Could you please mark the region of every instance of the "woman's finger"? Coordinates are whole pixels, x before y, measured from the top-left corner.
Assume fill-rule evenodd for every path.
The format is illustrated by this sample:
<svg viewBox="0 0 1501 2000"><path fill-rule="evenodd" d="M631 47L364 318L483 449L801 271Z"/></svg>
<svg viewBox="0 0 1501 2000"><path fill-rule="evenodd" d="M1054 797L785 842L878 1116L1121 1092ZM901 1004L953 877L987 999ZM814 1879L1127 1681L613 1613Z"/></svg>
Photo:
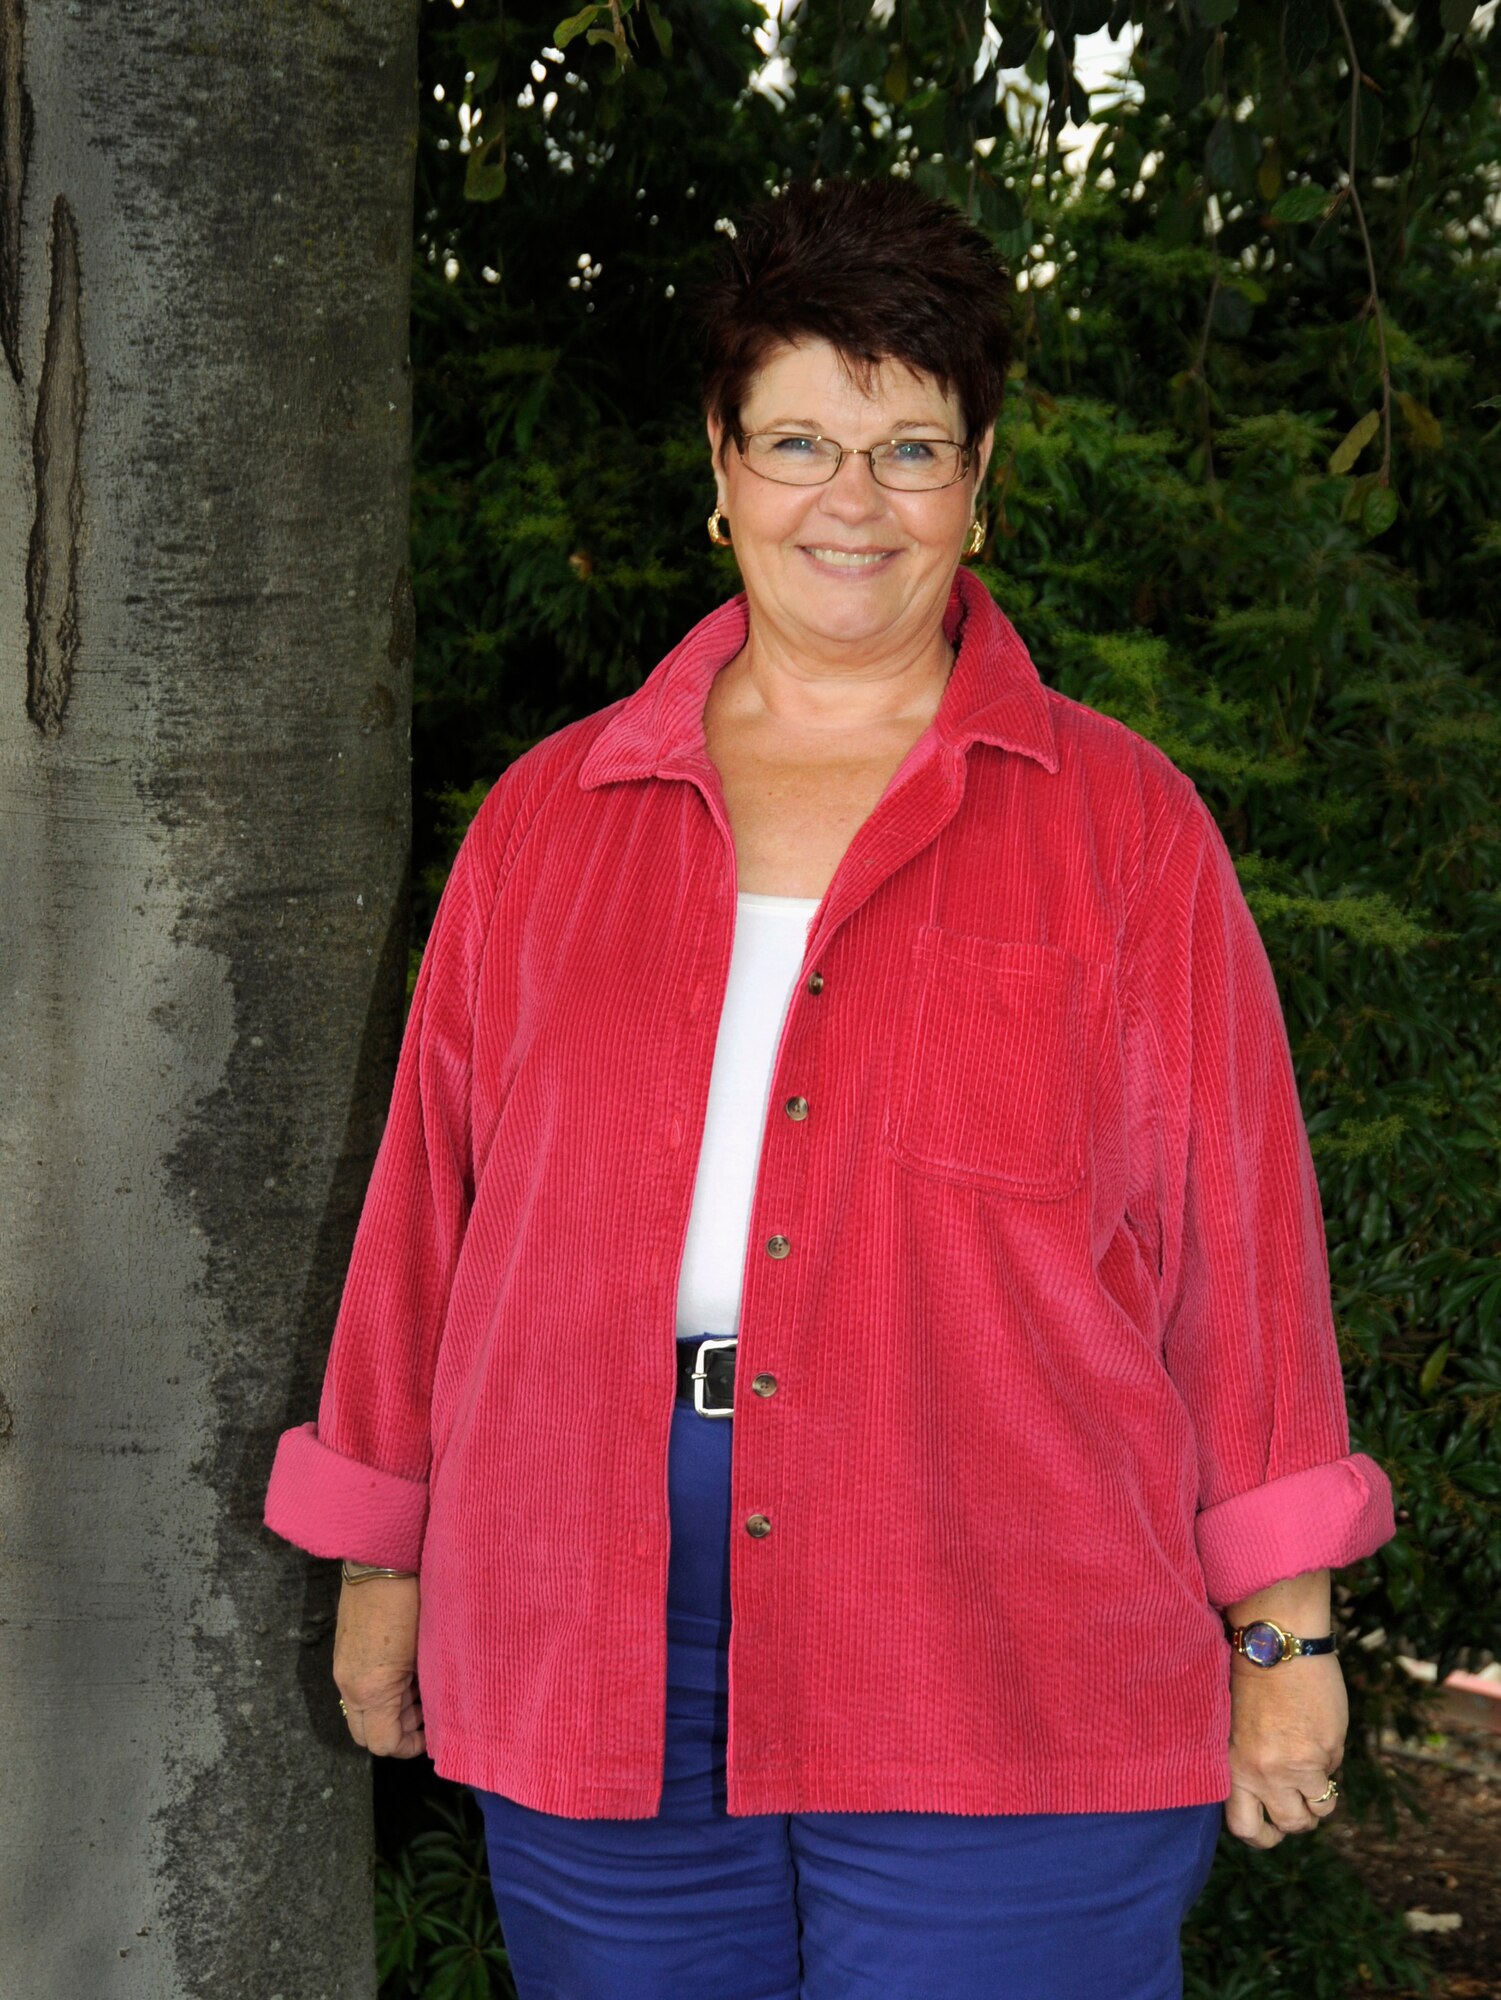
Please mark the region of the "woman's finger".
<svg viewBox="0 0 1501 2000"><path fill-rule="evenodd" d="M1264 1816L1261 1798L1243 1784L1234 1783L1224 1810L1225 1823L1228 1831L1252 1848L1265 1849L1277 1845L1284 1837L1282 1830Z"/></svg>
<svg viewBox="0 0 1501 2000"><path fill-rule="evenodd" d="M1324 1798L1319 1795L1328 1790L1331 1784L1336 1783L1340 1760L1329 1767L1322 1781L1317 1787L1309 1786L1302 1787L1303 1795L1310 1811L1321 1821L1337 1810L1340 1803L1340 1796L1337 1790L1330 1797Z"/></svg>
<svg viewBox="0 0 1501 2000"><path fill-rule="evenodd" d="M366 1746L372 1754L384 1756L399 1754L406 1732L404 1727L402 1709L397 1702L363 1710Z"/></svg>
<svg viewBox="0 0 1501 2000"><path fill-rule="evenodd" d="M1311 1812L1303 1791L1298 1785L1285 1781L1269 1787L1262 1794L1261 1802L1273 1823L1285 1834L1311 1831L1319 1825L1319 1818ZM1316 1794L1323 1786L1305 1780Z"/></svg>

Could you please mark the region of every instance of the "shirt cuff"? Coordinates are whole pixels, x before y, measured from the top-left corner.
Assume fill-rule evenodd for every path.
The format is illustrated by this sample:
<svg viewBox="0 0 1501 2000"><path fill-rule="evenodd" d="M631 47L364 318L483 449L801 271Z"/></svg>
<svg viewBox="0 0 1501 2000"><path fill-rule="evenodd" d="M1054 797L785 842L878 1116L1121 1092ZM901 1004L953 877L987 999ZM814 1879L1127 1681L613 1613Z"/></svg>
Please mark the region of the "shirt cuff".
<svg viewBox="0 0 1501 2000"><path fill-rule="evenodd" d="M285 1431L279 1440L265 1503L264 1524L278 1535L313 1554L416 1572L419 1566L428 1508L428 1483L384 1472L341 1454L319 1441L315 1422Z"/></svg>
<svg viewBox="0 0 1501 2000"><path fill-rule="evenodd" d="M1338 1568L1370 1554L1396 1535L1392 1491L1387 1476L1370 1456L1359 1453L1281 1477L1203 1509L1196 1515L1195 1534L1209 1602L1221 1609L1273 1584L1310 1571Z"/></svg>

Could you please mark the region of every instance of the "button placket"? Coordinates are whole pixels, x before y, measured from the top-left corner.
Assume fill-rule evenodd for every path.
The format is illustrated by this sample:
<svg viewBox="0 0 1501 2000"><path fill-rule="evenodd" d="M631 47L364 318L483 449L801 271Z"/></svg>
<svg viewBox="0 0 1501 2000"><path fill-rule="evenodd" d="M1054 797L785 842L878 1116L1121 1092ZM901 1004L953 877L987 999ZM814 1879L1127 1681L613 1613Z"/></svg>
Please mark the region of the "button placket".
<svg viewBox="0 0 1501 2000"><path fill-rule="evenodd" d="M780 1187L775 1198L793 1207L807 1170L807 1152L800 1146L786 1156L785 1184ZM751 1377L749 1387L755 1398L768 1401L778 1394L780 1385L776 1374L764 1370ZM793 1124L803 1124L811 1114L808 1097L799 1092L783 1099L783 1113ZM743 1523L746 1533L754 1540L764 1540L772 1531L772 1518L762 1510L747 1515ZM780 1230L765 1241L765 1252L772 1260L783 1261L789 1257L793 1246L791 1238ZM815 997L824 991L825 981L821 973L815 972L806 980L806 991ZM742 1324L741 1337L744 1343L746 1329Z"/></svg>

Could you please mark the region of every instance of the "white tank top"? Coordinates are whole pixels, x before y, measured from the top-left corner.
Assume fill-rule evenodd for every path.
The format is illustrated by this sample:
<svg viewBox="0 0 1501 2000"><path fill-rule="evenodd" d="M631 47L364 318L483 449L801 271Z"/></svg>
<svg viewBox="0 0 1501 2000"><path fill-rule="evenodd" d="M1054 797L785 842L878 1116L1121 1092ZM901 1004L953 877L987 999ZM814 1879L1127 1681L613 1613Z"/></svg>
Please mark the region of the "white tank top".
<svg viewBox="0 0 1501 2000"><path fill-rule="evenodd" d="M773 1065L788 1004L802 966L808 930L821 900L739 893L731 961L712 1070L705 1127L677 1294L678 1335L737 1335L744 1263Z"/></svg>

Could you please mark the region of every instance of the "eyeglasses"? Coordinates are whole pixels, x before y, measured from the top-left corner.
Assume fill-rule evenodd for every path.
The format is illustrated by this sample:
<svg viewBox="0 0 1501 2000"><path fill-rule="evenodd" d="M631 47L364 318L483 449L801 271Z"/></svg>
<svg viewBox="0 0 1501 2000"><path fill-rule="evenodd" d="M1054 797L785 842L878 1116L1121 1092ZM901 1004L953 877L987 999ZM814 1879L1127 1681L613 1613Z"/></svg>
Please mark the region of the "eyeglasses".
<svg viewBox="0 0 1501 2000"><path fill-rule="evenodd" d="M768 431L749 434L738 441L742 459L750 470L769 480L796 486L809 486L832 482L847 457L866 457L876 483L895 490L926 491L941 489L958 481L969 470L971 448L952 440L918 437L889 440L859 451L817 434Z"/></svg>

